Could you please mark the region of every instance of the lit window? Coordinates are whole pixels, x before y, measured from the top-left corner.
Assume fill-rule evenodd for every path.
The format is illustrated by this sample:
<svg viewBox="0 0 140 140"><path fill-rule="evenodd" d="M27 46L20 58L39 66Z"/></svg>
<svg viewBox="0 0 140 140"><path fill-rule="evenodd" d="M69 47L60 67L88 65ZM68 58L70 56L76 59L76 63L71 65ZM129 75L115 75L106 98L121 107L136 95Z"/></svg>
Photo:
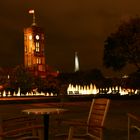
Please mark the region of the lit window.
<svg viewBox="0 0 140 140"><path fill-rule="evenodd" d="M32 35L30 35L29 38L29 40L32 40Z"/></svg>
<svg viewBox="0 0 140 140"><path fill-rule="evenodd" d="M41 58L37 58L37 64L41 64Z"/></svg>
<svg viewBox="0 0 140 140"><path fill-rule="evenodd" d="M25 47L25 52L27 52L27 44Z"/></svg>
<svg viewBox="0 0 140 140"><path fill-rule="evenodd" d="M40 51L39 46L39 42L36 42L36 52L39 52Z"/></svg>

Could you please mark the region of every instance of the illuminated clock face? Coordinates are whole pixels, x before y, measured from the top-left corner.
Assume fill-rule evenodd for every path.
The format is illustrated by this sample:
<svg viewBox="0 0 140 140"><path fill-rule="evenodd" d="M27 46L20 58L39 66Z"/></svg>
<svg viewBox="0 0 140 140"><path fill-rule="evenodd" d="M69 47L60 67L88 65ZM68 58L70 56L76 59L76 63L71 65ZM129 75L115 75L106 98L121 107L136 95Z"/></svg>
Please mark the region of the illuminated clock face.
<svg viewBox="0 0 140 140"><path fill-rule="evenodd" d="M32 35L30 35L29 38L29 40L32 40Z"/></svg>
<svg viewBox="0 0 140 140"><path fill-rule="evenodd" d="M36 39L39 40L39 35L36 35Z"/></svg>

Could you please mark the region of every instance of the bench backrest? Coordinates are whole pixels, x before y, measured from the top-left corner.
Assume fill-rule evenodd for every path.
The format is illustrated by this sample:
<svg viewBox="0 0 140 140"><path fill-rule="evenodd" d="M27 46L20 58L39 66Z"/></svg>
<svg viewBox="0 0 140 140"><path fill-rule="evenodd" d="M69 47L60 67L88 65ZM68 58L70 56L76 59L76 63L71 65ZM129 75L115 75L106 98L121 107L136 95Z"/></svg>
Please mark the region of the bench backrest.
<svg viewBox="0 0 140 140"><path fill-rule="evenodd" d="M21 115L17 117L14 117L6 119L2 119L0 125L0 140L1 140L5 137L13 136L18 134L19 133L24 133L22 132L27 131L29 134L29 130L32 134L34 130L32 130L38 127L38 126L41 127L38 125L42 124L42 121L40 117L33 115L34 116L30 115Z"/></svg>

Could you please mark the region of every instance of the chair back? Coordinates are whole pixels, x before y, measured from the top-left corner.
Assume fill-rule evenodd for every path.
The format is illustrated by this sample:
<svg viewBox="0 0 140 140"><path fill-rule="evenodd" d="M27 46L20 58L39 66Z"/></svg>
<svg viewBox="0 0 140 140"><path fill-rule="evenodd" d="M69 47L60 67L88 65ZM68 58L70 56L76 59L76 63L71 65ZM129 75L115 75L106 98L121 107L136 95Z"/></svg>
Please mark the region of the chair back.
<svg viewBox="0 0 140 140"><path fill-rule="evenodd" d="M87 131L88 135L98 137L96 138L102 139L102 129L104 126L104 124L107 113L110 101L109 99L101 98L97 99L93 99L90 109L90 110L87 122Z"/></svg>

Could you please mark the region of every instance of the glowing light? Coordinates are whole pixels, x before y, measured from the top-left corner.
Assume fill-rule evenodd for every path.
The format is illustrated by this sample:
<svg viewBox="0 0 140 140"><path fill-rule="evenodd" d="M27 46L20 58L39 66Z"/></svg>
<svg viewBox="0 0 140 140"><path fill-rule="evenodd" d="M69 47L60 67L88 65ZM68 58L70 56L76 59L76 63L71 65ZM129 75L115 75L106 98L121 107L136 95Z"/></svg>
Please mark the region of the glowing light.
<svg viewBox="0 0 140 140"><path fill-rule="evenodd" d="M29 14L34 14L35 11L32 9L33 10L29 10Z"/></svg>
<svg viewBox="0 0 140 140"><path fill-rule="evenodd" d="M29 40L32 40L32 35L30 35L29 38Z"/></svg>
<svg viewBox="0 0 140 140"><path fill-rule="evenodd" d="M18 88L17 96L20 96L20 88Z"/></svg>
<svg viewBox="0 0 140 140"><path fill-rule="evenodd" d="M79 71L79 62L77 52L75 52L75 72L78 71Z"/></svg>
<svg viewBox="0 0 140 140"><path fill-rule="evenodd" d="M98 93L103 94L107 93L105 94L115 94L120 93L118 94L123 95L136 94L140 91L139 90L129 89L130 88L126 89L119 86L111 87L107 88L103 88L97 89L96 85L90 84L90 86L88 85L81 86L79 85L74 86L71 84L70 83L67 89L68 96L69 94L74 95L78 95L76 94L83 95L89 95L91 94L96 95Z"/></svg>
<svg viewBox="0 0 140 140"><path fill-rule="evenodd" d="M70 83L67 89L67 93L70 94L76 94L74 93L79 94L83 95L82 94L84 95L88 94L86 95L91 94L96 94L100 91L95 87L97 86L90 84L90 87L89 85L85 86L87 85L83 86L77 85L75 87L71 84Z"/></svg>
<svg viewBox="0 0 140 140"><path fill-rule="evenodd" d="M36 39L39 40L39 35L36 35Z"/></svg>

